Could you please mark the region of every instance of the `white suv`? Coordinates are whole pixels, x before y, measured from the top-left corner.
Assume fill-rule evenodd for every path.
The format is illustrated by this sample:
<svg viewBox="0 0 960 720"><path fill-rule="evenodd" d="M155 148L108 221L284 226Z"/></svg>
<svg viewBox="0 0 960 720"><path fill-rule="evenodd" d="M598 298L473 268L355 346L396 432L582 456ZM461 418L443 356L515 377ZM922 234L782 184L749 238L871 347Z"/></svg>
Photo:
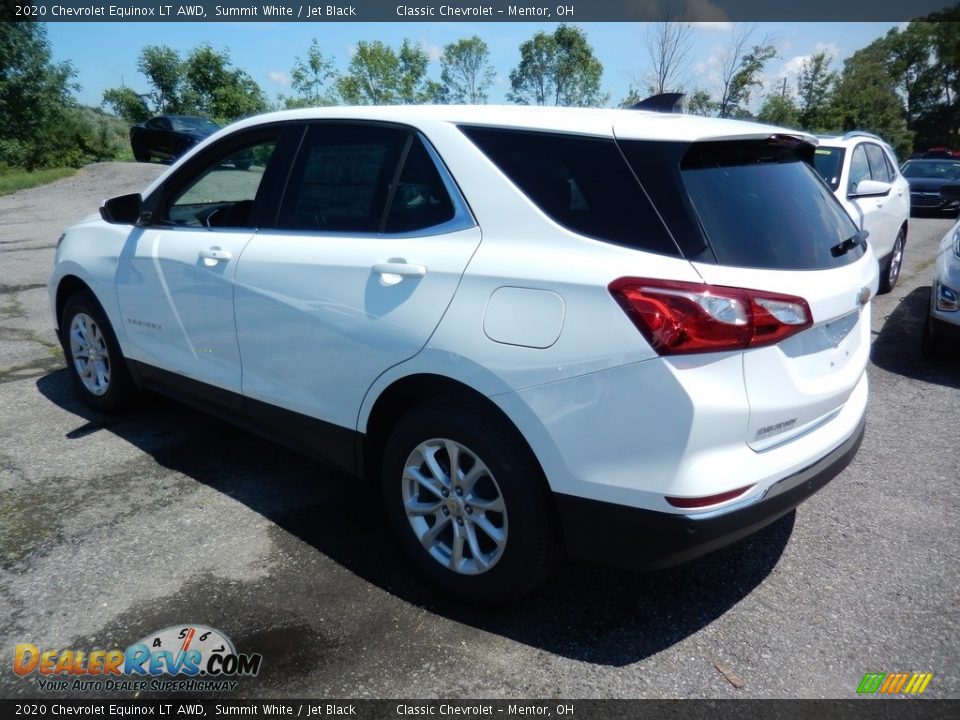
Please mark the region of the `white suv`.
<svg viewBox="0 0 960 720"><path fill-rule="evenodd" d="M910 191L908 182L899 171L897 158L892 148L876 135L854 130L841 137L821 137L815 153L815 167L860 228L868 233L868 241L880 263L879 292L884 293L893 289L899 277L907 235L910 210Z"/></svg>
<svg viewBox="0 0 960 720"><path fill-rule="evenodd" d="M720 547L777 519L829 481L852 459L863 435L870 339L869 301L877 286L877 262L856 227L812 169L815 138L757 124L635 111L491 107L376 107L293 110L244 120L205 140L142 193L106 200L100 213L68 230L58 249L50 289L54 315L76 389L93 408L116 411L142 387L169 394L381 484L388 519L418 570L446 590L470 601L507 601L535 588L562 555L648 567L677 563ZM238 154L254 159L246 171L234 167Z"/></svg>

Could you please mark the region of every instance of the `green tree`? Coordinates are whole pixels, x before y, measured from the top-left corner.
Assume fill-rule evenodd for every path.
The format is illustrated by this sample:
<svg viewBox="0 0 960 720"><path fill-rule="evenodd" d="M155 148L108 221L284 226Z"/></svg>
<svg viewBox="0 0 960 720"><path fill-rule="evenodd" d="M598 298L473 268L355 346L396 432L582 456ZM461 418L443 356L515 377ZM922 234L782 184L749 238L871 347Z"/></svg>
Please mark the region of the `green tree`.
<svg viewBox="0 0 960 720"><path fill-rule="evenodd" d="M137 64L138 70L146 76L152 88L149 97L152 102L152 109L155 114L176 114L184 112L182 101L182 87L184 79L184 69L179 53L167 46L150 46L142 48Z"/></svg>
<svg viewBox="0 0 960 720"><path fill-rule="evenodd" d="M897 92L896 83L889 70L888 56L883 43L874 42L854 54L844 62L844 67L833 96L830 110L839 129L846 130L858 129L876 133L890 143L902 157L911 151L913 134L908 128L903 103Z"/></svg>
<svg viewBox="0 0 960 720"><path fill-rule="evenodd" d="M267 101L258 85L246 71L232 67L228 51L216 52L210 45L204 44L192 50L183 65L186 88L182 97L183 105L193 112L221 121L230 121L267 110Z"/></svg>
<svg viewBox="0 0 960 720"><path fill-rule="evenodd" d="M796 128L800 126L800 111L796 104L788 93L770 93L766 98L757 116L758 120L768 123L785 127Z"/></svg>
<svg viewBox="0 0 960 720"><path fill-rule="evenodd" d="M929 15L919 21L912 22L902 31L895 29L869 46L885 56L888 70L904 103L905 116L909 129L916 133L916 146L921 149L935 145L960 146L960 22L960 5L953 9Z"/></svg>
<svg viewBox="0 0 960 720"><path fill-rule="evenodd" d="M704 116L711 116L715 114L717 109L717 103L712 98L709 92L703 89L697 89L688 96L687 112L690 114Z"/></svg>
<svg viewBox="0 0 960 720"><path fill-rule="evenodd" d="M508 100L521 104L577 106L598 106L606 102L608 95L601 93L602 64L595 56L582 30L561 24L551 35L541 31L520 45L521 59L519 65L510 73L511 91L507 96Z"/></svg>
<svg viewBox="0 0 960 720"><path fill-rule="evenodd" d="M725 86L724 93L718 107L718 113L720 117L749 117L747 106L754 88L762 86L761 78L763 69L767 62L777 55L775 47L771 45L755 45L742 55L730 80Z"/></svg>
<svg viewBox="0 0 960 720"><path fill-rule="evenodd" d="M60 130L66 124L75 105L72 95L75 70L69 62L55 63L52 58L44 24L19 22L15 23L0 23L0 164L30 168L60 164L58 154L63 148L61 141L70 142Z"/></svg>
<svg viewBox="0 0 960 720"><path fill-rule="evenodd" d="M150 110L144 98L128 87L105 90L101 104L111 107L115 114L131 124L142 122L150 117Z"/></svg>
<svg viewBox="0 0 960 720"><path fill-rule="evenodd" d="M469 38L464 38L445 46L440 60L442 89L441 96L444 102L478 104L484 104L487 100L487 91L494 81L495 71L490 63L488 46L479 36L475 35Z"/></svg>
<svg viewBox="0 0 960 720"><path fill-rule="evenodd" d="M136 93L125 87L109 89L104 94L103 104L110 106L120 115L131 120L138 116L153 114L188 114L203 115L222 122L226 122L267 110L268 104L260 87L246 71L233 67L228 51L216 51L207 43L193 49L184 61L175 50L165 46L145 46L141 52L138 61L138 68L146 77L152 90L141 97L142 105L136 101Z"/></svg>
<svg viewBox="0 0 960 720"><path fill-rule="evenodd" d="M405 38L402 44L399 54L399 66L400 70L399 91L401 102L408 104L419 104L433 102L440 96L441 90L440 84L428 78L429 56L419 43L415 45Z"/></svg>
<svg viewBox="0 0 960 720"><path fill-rule="evenodd" d="M799 118L799 126L807 130L824 132L833 129L833 121L829 111L834 87L838 79L838 74L829 70L833 58L825 52L821 51L813 55L802 64L798 77Z"/></svg>
<svg viewBox="0 0 960 720"><path fill-rule="evenodd" d="M418 104L433 101L439 95L439 85L426 77L429 58L420 45L414 45L408 40L404 40L399 54L381 41L359 42L349 64L347 72L336 81L337 91L344 103L354 105L382 105L402 103Z"/></svg>
<svg viewBox="0 0 960 720"><path fill-rule="evenodd" d="M308 51L304 58L297 57L291 75L292 89L299 94L298 103L304 106L332 105L334 101L331 96L329 84L337 78L333 59L326 56L322 53L318 41L314 38Z"/></svg>

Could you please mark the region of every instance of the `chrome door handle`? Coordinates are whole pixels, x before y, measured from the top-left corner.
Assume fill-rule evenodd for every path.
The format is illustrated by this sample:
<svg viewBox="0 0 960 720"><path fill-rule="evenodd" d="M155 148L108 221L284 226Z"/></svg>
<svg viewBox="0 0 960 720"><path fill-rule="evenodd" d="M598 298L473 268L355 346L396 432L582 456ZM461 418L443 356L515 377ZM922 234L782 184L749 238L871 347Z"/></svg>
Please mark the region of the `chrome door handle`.
<svg viewBox="0 0 960 720"><path fill-rule="evenodd" d="M395 262L381 263L375 264L372 269L375 273L382 275L392 275L402 277L421 277L425 276L427 269L424 265Z"/></svg>
<svg viewBox="0 0 960 720"><path fill-rule="evenodd" d="M216 261L227 261L231 259L232 255L230 251L216 248L205 249L201 249L198 254L201 259Z"/></svg>

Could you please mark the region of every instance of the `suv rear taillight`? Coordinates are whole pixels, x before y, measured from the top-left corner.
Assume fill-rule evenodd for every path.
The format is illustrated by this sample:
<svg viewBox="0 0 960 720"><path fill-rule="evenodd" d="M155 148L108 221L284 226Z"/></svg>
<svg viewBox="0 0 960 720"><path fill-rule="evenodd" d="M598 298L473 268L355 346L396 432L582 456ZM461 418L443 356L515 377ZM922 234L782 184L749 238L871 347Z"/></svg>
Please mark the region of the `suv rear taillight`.
<svg viewBox="0 0 960 720"><path fill-rule="evenodd" d="M811 326L812 316L807 302L799 297L764 291L687 282L624 277L609 284L609 291L658 354L665 355L728 351L775 344Z"/></svg>

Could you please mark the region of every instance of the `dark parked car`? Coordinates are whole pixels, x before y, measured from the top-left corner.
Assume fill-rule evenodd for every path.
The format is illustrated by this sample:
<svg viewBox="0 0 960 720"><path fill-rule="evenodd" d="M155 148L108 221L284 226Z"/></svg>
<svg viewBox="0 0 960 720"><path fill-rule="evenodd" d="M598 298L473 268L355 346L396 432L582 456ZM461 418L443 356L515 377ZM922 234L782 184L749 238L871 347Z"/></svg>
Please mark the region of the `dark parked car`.
<svg viewBox="0 0 960 720"><path fill-rule="evenodd" d="M902 174L910 183L911 210L956 211L960 204L956 199L941 196L940 189L946 185L960 184L960 158L954 160L946 159L909 159L902 167Z"/></svg>
<svg viewBox="0 0 960 720"><path fill-rule="evenodd" d="M174 160L192 147L219 130L220 126L206 118L187 116L155 116L154 117L130 128L131 145L135 159L140 162L148 162L154 157L166 160Z"/></svg>

